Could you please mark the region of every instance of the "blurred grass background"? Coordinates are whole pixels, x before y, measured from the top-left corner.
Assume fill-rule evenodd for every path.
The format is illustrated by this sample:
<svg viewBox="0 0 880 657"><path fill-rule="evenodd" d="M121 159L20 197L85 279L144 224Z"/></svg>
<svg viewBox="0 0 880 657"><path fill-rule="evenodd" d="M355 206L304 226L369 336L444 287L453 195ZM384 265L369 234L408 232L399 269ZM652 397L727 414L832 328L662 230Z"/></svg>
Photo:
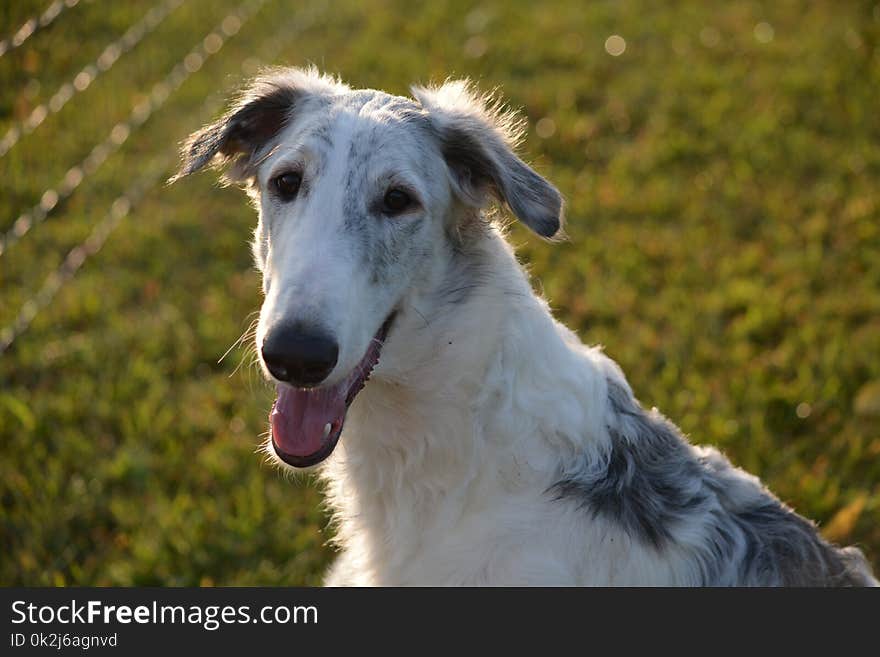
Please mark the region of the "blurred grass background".
<svg viewBox="0 0 880 657"><path fill-rule="evenodd" d="M405 94L409 83L468 75L485 88L500 86L511 105L522 108L532 128L523 153L567 195L569 242L550 246L514 227L513 238L558 314L589 343L601 343L626 371L639 398L672 417L695 442L716 444L835 540L862 545L880 567L880 50L880 4L873 2L460 2L266 2L216 51L204 37L240 6L237 0L187 1L0 159L0 232L5 233L79 162L200 42L204 56L185 81L42 221L0 255L0 330L8 326L122 193L152 166L169 173L177 142L220 110L204 99L235 86L268 55L271 63L314 64L353 83ZM254 453L273 397L240 349L217 361L248 325L260 297L246 242L255 219L242 194L203 174L171 187L156 183L0 358L0 584L180 585L317 584L331 556L317 489L286 481ZM83 1L0 59L0 137L24 120L160 1ZM49 0L25 0L0 4L0 37L13 33Z"/></svg>

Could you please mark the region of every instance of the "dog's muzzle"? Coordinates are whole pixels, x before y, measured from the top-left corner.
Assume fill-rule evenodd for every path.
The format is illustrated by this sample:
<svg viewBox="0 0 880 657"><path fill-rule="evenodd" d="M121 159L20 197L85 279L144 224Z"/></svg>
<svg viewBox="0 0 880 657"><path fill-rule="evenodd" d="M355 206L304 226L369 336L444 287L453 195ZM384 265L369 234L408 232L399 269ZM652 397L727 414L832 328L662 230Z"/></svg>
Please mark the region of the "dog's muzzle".
<svg viewBox="0 0 880 657"><path fill-rule="evenodd" d="M271 442L275 452L281 460L294 467L309 467L326 459L332 452L340 437L348 408L356 396L365 385L378 361L395 315L391 313L371 342L363 358L348 376L333 386L301 387L279 384L277 397L270 414L271 432ZM336 352L334 343L333 365L335 365ZM326 353L329 363L329 348Z"/></svg>

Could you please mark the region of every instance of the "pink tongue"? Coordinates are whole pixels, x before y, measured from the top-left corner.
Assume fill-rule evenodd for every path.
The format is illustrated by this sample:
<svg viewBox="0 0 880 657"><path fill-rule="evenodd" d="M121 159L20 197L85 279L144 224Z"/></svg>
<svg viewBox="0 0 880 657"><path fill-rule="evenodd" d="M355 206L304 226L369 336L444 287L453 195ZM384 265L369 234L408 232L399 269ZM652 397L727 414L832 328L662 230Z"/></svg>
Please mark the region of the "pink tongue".
<svg viewBox="0 0 880 657"><path fill-rule="evenodd" d="M371 342L362 360L347 378L333 386L305 390L282 386L277 387L278 394L270 415L272 440L277 450L289 456L297 458L307 458L317 454L323 449L337 440L343 424L348 406L365 384L378 360L387 323ZM332 448L320 457L324 459Z"/></svg>
<svg viewBox="0 0 880 657"><path fill-rule="evenodd" d="M278 395L270 415L273 440L277 448L289 455L299 457L308 457L322 449L339 430L346 414L346 397L349 381L345 380L332 387L303 390L282 386L278 388ZM329 433L324 430L328 423L330 427Z"/></svg>

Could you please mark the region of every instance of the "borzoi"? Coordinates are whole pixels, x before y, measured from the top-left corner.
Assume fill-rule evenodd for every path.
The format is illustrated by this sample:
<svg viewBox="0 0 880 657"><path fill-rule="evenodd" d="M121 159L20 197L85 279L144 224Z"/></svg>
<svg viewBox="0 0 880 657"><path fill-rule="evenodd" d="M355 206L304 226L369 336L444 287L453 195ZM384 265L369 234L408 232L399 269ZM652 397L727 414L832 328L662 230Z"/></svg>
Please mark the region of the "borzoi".
<svg viewBox="0 0 880 657"><path fill-rule="evenodd" d="M486 210L494 199L543 238L554 237L562 225L561 194L513 152L522 124L463 81L412 89L413 99L353 88L312 70L280 69L256 78L222 119L196 132L184 147L180 177L210 164L227 165L227 180L243 182L260 213L252 249L263 278L264 297L255 338L261 365L277 387L267 451L280 462L298 468L320 465L341 551L326 580L329 585L863 585L877 583L858 548L838 548L821 539L814 526L780 502L754 477L735 467L714 448L692 446L665 417L638 404L620 368L597 348L586 347L552 316L545 301L535 295L509 244Z"/></svg>

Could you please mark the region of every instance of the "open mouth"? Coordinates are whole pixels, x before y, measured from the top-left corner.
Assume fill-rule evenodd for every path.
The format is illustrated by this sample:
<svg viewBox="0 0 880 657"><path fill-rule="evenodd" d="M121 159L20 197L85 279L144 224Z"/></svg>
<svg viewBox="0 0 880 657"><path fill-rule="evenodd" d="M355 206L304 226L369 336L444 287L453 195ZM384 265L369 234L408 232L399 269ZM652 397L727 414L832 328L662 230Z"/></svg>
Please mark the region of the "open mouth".
<svg viewBox="0 0 880 657"><path fill-rule="evenodd" d="M281 385L277 387L277 397L270 414L272 446L279 458L291 466L305 468L321 462L332 453L340 437L348 407L366 383L379 359L380 353L396 313L391 313L372 340L364 356L347 377L335 385L304 389Z"/></svg>

